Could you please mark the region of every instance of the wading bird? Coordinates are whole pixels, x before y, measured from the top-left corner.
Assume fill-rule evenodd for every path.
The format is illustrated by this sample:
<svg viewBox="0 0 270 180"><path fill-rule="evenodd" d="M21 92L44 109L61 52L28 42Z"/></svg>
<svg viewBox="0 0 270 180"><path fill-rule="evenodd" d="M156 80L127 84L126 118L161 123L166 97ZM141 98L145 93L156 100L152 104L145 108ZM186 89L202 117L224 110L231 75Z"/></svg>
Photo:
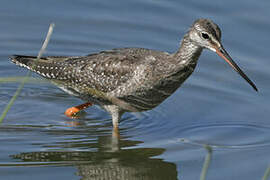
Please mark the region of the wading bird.
<svg viewBox="0 0 270 180"><path fill-rule="evenodd" d="M53 56L43 57L36 61L36 57L15 55L10 58L16 64L25 67L50 80L60 88L68 93L78 97L87 103L67 109L65 114L70 117L74 117L79 111L93 104L99 105L111 114L114 128L118 129L118 123L123 113L128 112L149 111L161 103L179 88L182 83L191 75L195 68L199 57L203 49L208 49L215 52L222 58L237 72L257 91L255 84L250 80L232 59L222 46L221 41L221 32L219 27L212 21L208 19L198 19L193 24L183 38L180 47L177 52L171 54L164 52L142 48L126 48L114 49L84 56L73 57L61 56Z"/></svg>

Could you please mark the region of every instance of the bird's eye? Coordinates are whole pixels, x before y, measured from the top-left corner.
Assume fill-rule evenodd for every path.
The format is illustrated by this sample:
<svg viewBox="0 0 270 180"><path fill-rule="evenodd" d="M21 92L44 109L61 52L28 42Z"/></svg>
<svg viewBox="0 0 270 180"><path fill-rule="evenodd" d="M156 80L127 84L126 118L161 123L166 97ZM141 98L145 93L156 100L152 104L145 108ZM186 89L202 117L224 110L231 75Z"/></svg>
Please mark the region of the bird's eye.
<svg viewBox="0 0 270 180"><path fill-rule="evenodd" d="M205 33L202 33L202 37L205 39L209 39L209 35Z"/></svg>

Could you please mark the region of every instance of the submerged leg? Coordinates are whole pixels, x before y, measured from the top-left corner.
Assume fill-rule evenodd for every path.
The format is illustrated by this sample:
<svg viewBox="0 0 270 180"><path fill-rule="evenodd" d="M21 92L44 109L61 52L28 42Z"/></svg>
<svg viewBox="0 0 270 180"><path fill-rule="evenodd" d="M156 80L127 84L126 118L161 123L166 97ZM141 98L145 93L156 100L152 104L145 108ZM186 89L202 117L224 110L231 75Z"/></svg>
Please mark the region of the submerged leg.
<svg viewBox="0 0 270 180"><path fill-rule="evenodd" d="M115 131L118 131L119 121L121 119L121 115L123 115L119 112L113 112L112 115L112 121L113 127Z"/></svg>
<svg viewBox="0 0 270 180"><path fill-rule="evenodd" d="M88 106L92 106L92 103L88 102L74 107L69 108L65 111L65 115L68 117L74 118L78 112L84 109L90 107Z"/></svg>
<svg viewBox="0 0 270 180"><path fill-rule="evenodd" d="M115 105L107 105L109 106L104 106L105 109L110 113L112 117L112 121L113 127L115 131L118 131L118 127L119 121L120 120L122 115L125 112L117 106Z"/></svg>

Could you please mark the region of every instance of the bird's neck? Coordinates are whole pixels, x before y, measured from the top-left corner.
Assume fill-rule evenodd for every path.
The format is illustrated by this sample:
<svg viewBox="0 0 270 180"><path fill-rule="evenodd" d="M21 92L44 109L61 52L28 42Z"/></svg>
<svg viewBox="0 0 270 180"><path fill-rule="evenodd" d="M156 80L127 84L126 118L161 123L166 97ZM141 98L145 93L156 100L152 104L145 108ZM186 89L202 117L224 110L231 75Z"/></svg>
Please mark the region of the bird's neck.
<svg viewBox="0 0 270 180"><path fill-rule="evenodd" d="M175 57L173 59L177 62L174 62L180 66L191 65L197 66L196 65L197 61L201 53L203 48L193 43L190 39L188 34L186 34L182 40L181 43L180 47L176 53L172 55Z"/></svg>

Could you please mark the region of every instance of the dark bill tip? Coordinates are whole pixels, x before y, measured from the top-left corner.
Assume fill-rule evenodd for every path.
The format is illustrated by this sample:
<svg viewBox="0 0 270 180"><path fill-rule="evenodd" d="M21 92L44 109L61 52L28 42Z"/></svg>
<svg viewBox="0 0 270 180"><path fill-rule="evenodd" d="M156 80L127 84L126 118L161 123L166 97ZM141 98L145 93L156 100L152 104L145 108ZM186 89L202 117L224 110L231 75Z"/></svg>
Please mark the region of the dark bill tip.
<svg viewBox="0 0 270 180"><path fill-rule="evenodd" d="M258 90L256 86L248 77L240 68L232 59L223 47L222 46L219 48L214 48L216 49L216 53L226 61L234 70L242 76L242 78L243 78L252 86L255 91L259 91Z"/></svg>

